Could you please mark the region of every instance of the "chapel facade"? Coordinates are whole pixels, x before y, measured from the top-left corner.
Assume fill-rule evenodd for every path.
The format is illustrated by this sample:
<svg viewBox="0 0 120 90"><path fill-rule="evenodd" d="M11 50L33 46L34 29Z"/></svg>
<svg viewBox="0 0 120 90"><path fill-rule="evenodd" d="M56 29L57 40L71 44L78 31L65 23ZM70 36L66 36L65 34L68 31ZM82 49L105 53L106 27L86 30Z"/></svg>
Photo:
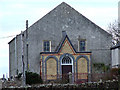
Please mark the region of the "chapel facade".
<svg viewBox="0 0 120 90"><path fill-rule="evenodd" d="M91 68L91 52L86 51L76 52L76 50L75 50L73 45L72 44L72 43L67 35L66 33L65 35L64 37L63 35L61 42L60 42L58 47L57 47L56 51L52 52L42 52L40 53L41 57L41 67L40 74L43 80L46 81L58 80L58 79L62 78L67 79L63 77L71 72L72 74L72 80L73 80L72 82L83 80L81 81L85 82L89 80L90 80ZM65 33L67 32L63 31L63 33ZM81 43L83 43L82 41Z"/></svg>

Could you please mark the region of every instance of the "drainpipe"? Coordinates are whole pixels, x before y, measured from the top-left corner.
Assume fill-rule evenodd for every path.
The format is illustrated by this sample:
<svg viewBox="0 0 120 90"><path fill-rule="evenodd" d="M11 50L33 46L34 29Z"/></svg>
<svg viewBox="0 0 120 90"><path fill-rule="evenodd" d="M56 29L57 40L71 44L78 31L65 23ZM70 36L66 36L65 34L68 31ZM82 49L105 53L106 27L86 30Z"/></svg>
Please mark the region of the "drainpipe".
<svg viewBox="0 0 120 90"><path fill-rule="evenodd" d="M16 53L17 55L16 51L17 53L16 49L17 51L16 47L16 36L15 39L15 49L14 47L15 51L15 67L17 67L16 64L17 66L17 56ZM17 68L16 73L17 75L18 73L17 72L18 68Z"/></svg>

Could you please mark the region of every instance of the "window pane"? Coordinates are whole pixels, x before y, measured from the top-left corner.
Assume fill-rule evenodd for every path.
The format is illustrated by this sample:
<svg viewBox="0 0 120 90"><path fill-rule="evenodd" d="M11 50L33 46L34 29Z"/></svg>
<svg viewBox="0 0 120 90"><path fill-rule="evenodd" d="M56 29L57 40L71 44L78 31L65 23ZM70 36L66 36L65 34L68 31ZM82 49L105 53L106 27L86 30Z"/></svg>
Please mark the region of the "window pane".
<svg viewBox="0 0 120 90"><path fill-rule="evenodd" d="M46 47L48 51L49 49L49 41L46 41Z"/></svg>
<svg viewBox="0 0 120 90"><path fill-rule="evenodd" d="M49 51L49 47L46 47L47 51Z"/></svg>
<svg viewBox="0 0 120 90"><path fill-rule="evenodd" d="M65 56L62 60L62 64L72 64L72 63L71 59L67 56Z"/></svg>
<svg viewBox="0 0 120 90"><path fill-rule="evenodd" d="M44 41L44 51L50 51L50 45L49 41Z"/></svg>
<svg viewBox="0 0 120 90"><path fill-rule="evenodd" d="M85 41L80 41L80 51L85 51Z"/></svg>

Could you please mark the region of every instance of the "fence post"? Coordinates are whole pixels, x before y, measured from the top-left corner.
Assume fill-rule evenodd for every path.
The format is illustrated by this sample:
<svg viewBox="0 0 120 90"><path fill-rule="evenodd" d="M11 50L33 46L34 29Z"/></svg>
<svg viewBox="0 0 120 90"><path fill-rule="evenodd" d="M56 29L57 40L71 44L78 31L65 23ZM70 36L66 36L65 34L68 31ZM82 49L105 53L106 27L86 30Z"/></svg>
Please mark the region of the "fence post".
<svg viewBox="0 0 120 90"><path fill-rule="evenodd" d="M72 74L73 73L69 72L69 83L72 84L73 83L72 80Z"/></svg>
<svg viewBox="0 0 120 90"><path fill-rule="evenodd" d="M88 73L88 82L91 82L91 73Z"/></svg>

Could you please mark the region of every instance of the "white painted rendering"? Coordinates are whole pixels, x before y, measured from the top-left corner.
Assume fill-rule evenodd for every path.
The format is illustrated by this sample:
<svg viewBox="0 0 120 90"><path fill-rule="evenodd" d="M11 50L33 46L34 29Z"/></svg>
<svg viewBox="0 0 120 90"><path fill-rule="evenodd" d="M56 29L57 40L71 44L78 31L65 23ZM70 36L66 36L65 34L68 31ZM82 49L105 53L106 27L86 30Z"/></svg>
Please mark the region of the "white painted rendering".
<svg viewBox="0 0 120 90"><path fill-rule="evenodd" d="M112 66L113 68L117 68L119 66L116 66L120 63L119 60L120 59L119 52L119 48L115 48L117 49L113 49L112 52Z"/></svg>

